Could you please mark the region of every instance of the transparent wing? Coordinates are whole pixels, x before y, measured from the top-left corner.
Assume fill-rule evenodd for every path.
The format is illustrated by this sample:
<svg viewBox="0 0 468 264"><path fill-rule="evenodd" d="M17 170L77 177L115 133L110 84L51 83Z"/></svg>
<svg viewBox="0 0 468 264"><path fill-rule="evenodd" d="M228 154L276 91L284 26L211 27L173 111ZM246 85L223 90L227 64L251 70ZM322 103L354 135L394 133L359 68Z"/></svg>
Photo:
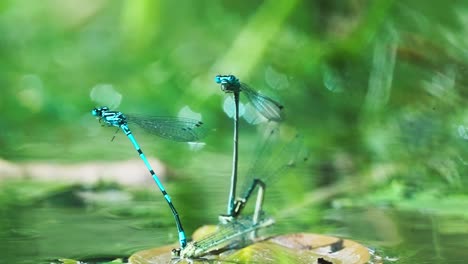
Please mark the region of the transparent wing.
<svg viewBox="0 0 468 264"><path fill-rule="evenodd" d="M253 160L252 161L251 166L247 172L244 183L244 188L241 190L247 190L248 185L250 185L255 178L265 180L268 169L267 166L273 153L274 145L279 143L279 129L276 125L275 127L267 129L262 138L259 142L256 147L256 152ZM270 171L274 170L270 167Z"/></svg>
<svg viewBox="0 0 468 264"><path fill-rule="evenodd" d="M274 181L276 178L286 174L288 170L294 167L298 164L307 160L309 154L304 145L303 137L299 135L295 135L291 140L282 143L279 134L279 129L276 127L271 129L267 130L264 139L259 145L256 157L253 161L251 166L246 175L242 190L246 195L252 184L254 179L260 179L265 183Z"/></svg>
<svg viewBox="0 0 468 264"><path fill-rule="evenodd" d="M265 218L267 219L262 219L262 221L256 224L253 223L251 219L237 219L225 224L218 226L218 230L202 239L193 243L199 248L208 251L214 247L219 247L225 245L235 244L238 239L246 235L255 230L267 227L274 223L273 219L269 218Z"/></svg>
<svg viewBox="0 0 468 264"><path fill-rule="evenodd" d="M241 91L244 92L250 102L252 103L259 113L269 120L278 122L282 120L281 111L283 107L280 103L268 97L257 92L244 83L241 83Z"/></svg>
<svg viewBox="0 0 468 264"><path fill-rule="evenodd" d="M167 139L180 142L194 142L199 140L204 137L205 133L204 129L202 128L203 122L192 119L177 117L168 117L154 116L152 117L135 115L131 115L126 115L127 119L127 122L136 124L147 132L158 136Z"/></svg>
<svg viewBox="0 0 468 264"><path fill-rule="evenodd" d="M232 96L226 96L224 100L223 106L223 110L229 118L233 118L235 114L235 104L234 100ZM244 114L246 110L245 111L245 106L240 101L239 103L239 117L242 117Z"/></svg>
<svg viewBox="0 0 468 264"><path fill-rule="evenodd" d="M209 251L212 247L231 242L232 239L240 235L247 229L252 225L252 221L239 220L235 220L224 225L219 226L217 231L205 237L200 240L195 242L198 248Z"/></svg>

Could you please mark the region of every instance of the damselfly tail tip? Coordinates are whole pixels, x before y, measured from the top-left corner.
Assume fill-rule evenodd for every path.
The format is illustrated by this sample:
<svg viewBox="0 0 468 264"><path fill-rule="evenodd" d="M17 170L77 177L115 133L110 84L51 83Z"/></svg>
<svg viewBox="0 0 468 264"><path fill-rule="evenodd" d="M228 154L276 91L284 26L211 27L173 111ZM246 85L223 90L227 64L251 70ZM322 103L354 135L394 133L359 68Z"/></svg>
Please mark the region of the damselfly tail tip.
<svg viewBox="0 0 468 264"><path fill-rule="evenodd" d="M223 214L218 216L218 219L221 224L227 224L233 221L234 221L235 217L231 215L230 215Z"/></svg>
<svg viewBox="0 0 468 264"><path fill-rule="evenodd" d="M172 256L176 257L180 257L181 248L175 249L176 248L172 249L171 254Z"/></svg>

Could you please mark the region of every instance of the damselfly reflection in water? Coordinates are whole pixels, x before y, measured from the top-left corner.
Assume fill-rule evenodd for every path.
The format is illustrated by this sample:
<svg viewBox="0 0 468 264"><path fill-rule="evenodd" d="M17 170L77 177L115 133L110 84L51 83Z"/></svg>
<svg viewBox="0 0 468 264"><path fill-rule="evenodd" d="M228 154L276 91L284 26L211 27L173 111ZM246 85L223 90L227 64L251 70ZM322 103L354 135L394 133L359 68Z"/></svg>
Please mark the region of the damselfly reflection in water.
<svg viewBox="0 0 468 264"><path fill-rule="evenodd" d="M148 117L132 115L125 115L121 112L111 110L105 106L92 109L92 115L97 117L100 123L109 126L115 126L122 130L131 142L148 169L158 187L162 193L170 208L175 219L179 235L180 248L184 248L187 242L185 233L177 211L164 187L141 149L128 125L130 123L136 124L148 132L170 140L182 142L189 142L198 141L203 135L202 127L202 122L186 118L172 117Z"/></svg>
<svg viewBox="0 0 468 264"><path fill-rule="evenodd" d="M235 210L235 203L238 168L238 145L239 139L238 135L239 119L239 103L240 93L243 92L246 96L248 100L261 115L269 121L274 121L278 122L282 120L281 111L283 107L281 104L270 98L257 92L244 83L240 82L238 78L233 75L217 75L215 78L215 82L221 85L222 90L227 93L232 93L234 98L234 124L233 147L233 159L231 183L228 202L227 215L233 215Z"/></svg>

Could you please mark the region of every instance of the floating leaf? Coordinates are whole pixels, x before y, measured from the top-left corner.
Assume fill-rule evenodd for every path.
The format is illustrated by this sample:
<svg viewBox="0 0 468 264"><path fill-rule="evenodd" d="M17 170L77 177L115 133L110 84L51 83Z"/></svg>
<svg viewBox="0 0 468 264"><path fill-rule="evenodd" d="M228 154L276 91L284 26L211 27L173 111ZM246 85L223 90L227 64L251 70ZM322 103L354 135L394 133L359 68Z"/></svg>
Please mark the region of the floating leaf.
<svg viewBox="0 0 468 264"><path fill-rule="evenodd" d="M307 233L298 233L285 235L270 237L260 242L255 243L241 249L227 250L195 260L188 260L175 258L171 254L172 249L176 248L177 244L141 251L134 254L130 257L129 262L133 264L141 264L172 263L206 263L207 259L210 263L319 263L346 264L359 264L368 263L370 256L368 249L364 246L356 242L331 236ZM195 232L194 237L204 236L216 228L213 226L205 226L200 228Z"/></svg>

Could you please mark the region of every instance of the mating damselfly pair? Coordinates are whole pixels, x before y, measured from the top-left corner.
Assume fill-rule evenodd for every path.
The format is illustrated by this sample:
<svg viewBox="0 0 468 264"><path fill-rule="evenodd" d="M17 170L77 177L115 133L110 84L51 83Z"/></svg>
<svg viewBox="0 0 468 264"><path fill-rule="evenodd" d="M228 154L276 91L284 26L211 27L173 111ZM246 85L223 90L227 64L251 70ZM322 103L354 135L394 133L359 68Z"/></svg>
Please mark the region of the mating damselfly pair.
<svg viewBox="0 0 468 264"><path fill-rule="evenodd" d="M256 230L270 225L274 222L262 216L262 208L264 193L267 181L281 175L284 171L300 159L301 142L300 137L296 137L280 151L277 154L271 163L265 158L271 155L273 140L278 134L279 130L275 128L268 131L265 140L259 148L259 156L246 176L247 182L244 194L240 199L236 197L238 162L238 154L239 102L240 92L244 93L248 100L261 115L268 120L277 122L282 120L281 111L283 106L274 100L255 91L247 85L240 82L234 75L219 75L214 79L226 93L232 93L234 97L234 117L233 162L230 191L229 195L227 213L220 216L222 223L218 232L200 241L194 242L187 245L187 239L178 213L170 197L139 145L130 129L129 124L135 124L152 134L178 142L190 142L199 141L205 134L202 122L192 119L176 117L152 117L137 115L125 114L121 112L112 110L105 106L93 108L92 114L98 118L101 124L116 127L127 136L143 161L169 206L176 222L179 236L180 249L174 251L176 256L186 258L199 257L214 248L218 248L230 243L241 237L248 235L255 239ZM243 208L254 192L258 186L257 200L253 217L248 219L239 217Z"/></svg>
<svg viewBox="0 0 468 264"><path fill-rule="evenodd" d="M275 126L269 127L258 144L254 158L250 167L245 174L239 198L234 201L235 207L232 215L220 215L220 223L216 232L205 237L200 240L190 243L176 255L183 258L194 258L203 256L212 252L234 248L257 241L261 241L263 239L257 236L257 230L270 226L274 223L273 219L265 215L263 209L266 187L273 181L281 177L286 175L288 170L295 167L298 163L307 159L308 155L301 136L296 135L290 140L284 141L280 138L279 129ZM245 207L254 194L257 189L257 195L253 210L253 215L243 214Z"/></svg>

